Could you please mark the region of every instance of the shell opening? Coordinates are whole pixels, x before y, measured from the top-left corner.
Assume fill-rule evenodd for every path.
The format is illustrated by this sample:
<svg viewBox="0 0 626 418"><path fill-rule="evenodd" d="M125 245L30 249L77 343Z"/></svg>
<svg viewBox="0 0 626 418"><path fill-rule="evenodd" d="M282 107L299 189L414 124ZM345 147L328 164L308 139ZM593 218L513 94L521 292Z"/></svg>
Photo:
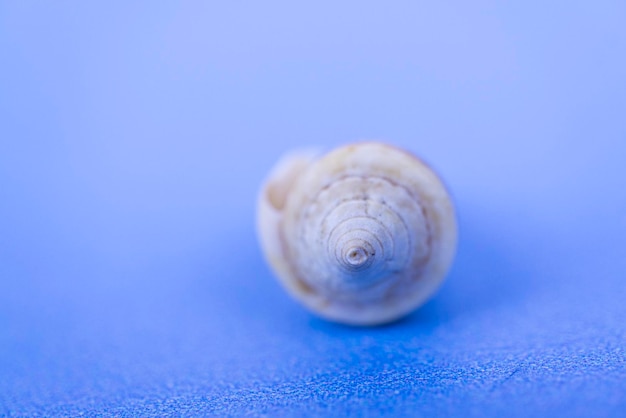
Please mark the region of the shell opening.
<svg viewBox="0 0 626 418"><path fill-rule="evenodd" d="M277 181L269 185L267 189L267 197L269 202L273 208L279 211L283 209L285 205L288 193L292 186L293 182L293 178L288 178L281 181Z"/></svg>
<svg viewBox="0 0 626 418"><path fill-rule="evenodd" d="M286 157L278 166L273 174L268 181L265 191L268 203L277 211L281 211L285 208L288 196L301 173L305 171L313 159L313 152L309 153L304 153L300 155L294 155Z"/></svg>

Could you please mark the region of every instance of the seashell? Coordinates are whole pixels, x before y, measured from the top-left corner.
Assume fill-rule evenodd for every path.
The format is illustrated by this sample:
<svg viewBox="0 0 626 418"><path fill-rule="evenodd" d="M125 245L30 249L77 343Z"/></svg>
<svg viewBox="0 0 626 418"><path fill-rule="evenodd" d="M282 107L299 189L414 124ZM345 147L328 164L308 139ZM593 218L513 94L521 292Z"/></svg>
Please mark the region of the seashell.
<svg viewBox="0 0 626 418"><path fill-rule="evenodd" d="M457 238L457 227L453 206L446 188L435 173L414 155L390 145L372 142L340 147L321 157L310 151L287 155L277 164L262 187L258 204L257 225L260 242L267 260L288 292L315 313L330 320L355 325L375 325L393 321L409 313L425 302L441 284L453 261Z"/></svg>

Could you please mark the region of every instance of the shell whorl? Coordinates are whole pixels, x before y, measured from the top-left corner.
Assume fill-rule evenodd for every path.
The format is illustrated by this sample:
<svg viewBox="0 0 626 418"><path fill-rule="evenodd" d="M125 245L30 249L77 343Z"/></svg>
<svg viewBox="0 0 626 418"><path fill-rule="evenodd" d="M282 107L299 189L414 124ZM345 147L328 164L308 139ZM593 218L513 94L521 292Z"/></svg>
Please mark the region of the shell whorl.
<svg viewBox="0 0 626 418"><path fill-rule="evenodd" d="M371 324L387 322L408 313L432 294L444 277L452 261L456 242L456 226L453 209L446 191L439 179L429 168L411 154L383 144L365 143L340 148L324 156L299 165L298 173L291 172L290 188L284 190L284 207L275 214L274 226L268 226L267 216L259 216L259 225L266 254L283 282L291 293L313 310L330 319L353 324ZM266 244L273 233L275 244Z"/></svg>
<svg viewBox="0 0 626 418"><path fill-rule="evenodd" d="M402 187L382 177L352 175L337 179L311 198L298 219L295 233L300 237L290 249L297 269L302 272L302 277L310 287L322 293L361 303L363 297L378 287L389 287L397 280L384 280L393 275L397 276L414 258L423 262L428 252L428 227L418 200Z"/></svg>

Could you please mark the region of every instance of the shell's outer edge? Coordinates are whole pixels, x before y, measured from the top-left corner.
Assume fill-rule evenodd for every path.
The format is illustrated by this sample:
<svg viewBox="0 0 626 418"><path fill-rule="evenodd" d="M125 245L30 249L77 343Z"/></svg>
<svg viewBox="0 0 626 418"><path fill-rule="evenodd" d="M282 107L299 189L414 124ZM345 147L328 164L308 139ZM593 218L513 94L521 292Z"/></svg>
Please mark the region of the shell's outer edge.
<svg viewBox="0 0 626 418"><path fill-rule="evenodd" d="M291 268L286 258L281 235L281 225L285 208L278 207L271 199L272 188L284 189L280 192L286 200L290 193L290 189L298 177L320 154L320 150L310 149L305 149L284 155L274 166L265 180L263 181L257 202L257 234L262 250L267 261L283 284L293 294L297 294L302 289L294 288L295 284L292 278Z"/></svg>
<svg viewBox="0 0 626 418"><path fill-rule="evenodd" d="M317 159L310 153L303 157L292 156L279 162L262 191L259 206L259 234L267 258L289 293L315 313L330 320L353 325L375 325L387 323L406 315L422 304L433 295L450 269L456 249L457 235L456 217L449 193L435 172L412 153L390 145L374 142L364 142L338 148ZM428 263L417 285L408 294L396 295L385 303L365 306L345 306L315 292L298 276L297 269L290 259L289 246L294 238L290 233L290 217L302 210L311 192L327 185L343 173L361 169L360 166L383 170L385 178L397 179L412 190L417 191L431 222L432 245L436 249L433 258ZM292 176L292 186L285 197L285 206L282 211L276 210L266 198L268 187L286 176Z"/></svg>

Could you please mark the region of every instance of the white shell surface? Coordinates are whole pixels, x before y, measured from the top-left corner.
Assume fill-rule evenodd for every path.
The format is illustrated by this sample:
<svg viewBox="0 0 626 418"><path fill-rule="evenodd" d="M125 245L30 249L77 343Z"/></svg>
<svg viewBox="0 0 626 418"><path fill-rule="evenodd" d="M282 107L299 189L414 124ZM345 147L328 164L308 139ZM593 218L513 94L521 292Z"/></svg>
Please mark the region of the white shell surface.
<svg viewBox="0 0 626 418"><path fill-rule="evenodd" d="M432 170L412 154L385 144L372 142L345 146L319 157L310 152L287 156L278 163L261 190L257 222L260 241L266 257L281 281L293 296L314 312L330 320L355 325L374 325L393 321L407 314L423 303L433 294L447 274L453 260L457 242L457 225L451 200L443 184Z"/></svg>

